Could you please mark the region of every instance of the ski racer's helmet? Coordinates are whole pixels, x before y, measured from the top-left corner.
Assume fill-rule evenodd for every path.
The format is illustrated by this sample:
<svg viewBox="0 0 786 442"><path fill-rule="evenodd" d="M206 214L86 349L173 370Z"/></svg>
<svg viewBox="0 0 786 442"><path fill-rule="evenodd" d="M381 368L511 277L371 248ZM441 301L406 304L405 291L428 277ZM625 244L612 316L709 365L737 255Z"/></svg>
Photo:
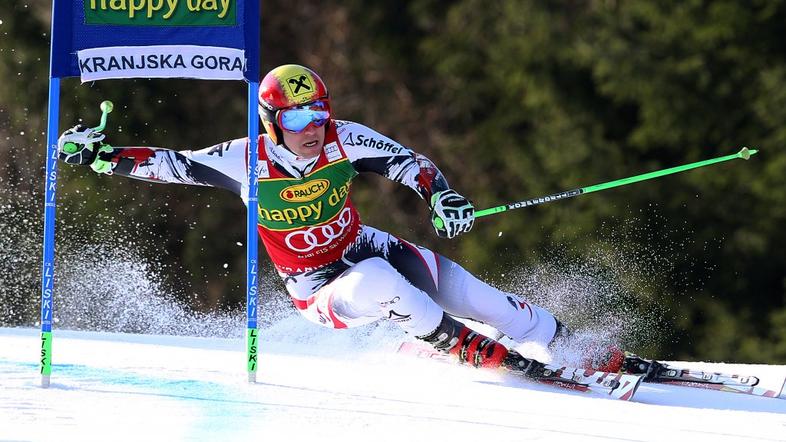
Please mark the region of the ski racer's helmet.
<svg viewBox="0 0 786 442"><path fill-rule="evenodd" d="M277 144L283 143L282 124L286 125L288 121L294 121L294 132L302 131L309 124L320 126L328 122L330 111L330 104L328 91L324 82L314 71L301 65L290 64L277 67L265 75L260 84L259 97L259 113L265 130L272 140ZM282 118L282 110L293 109L297 110L302 109L301 113L291 112L292 119Z"/></svg>

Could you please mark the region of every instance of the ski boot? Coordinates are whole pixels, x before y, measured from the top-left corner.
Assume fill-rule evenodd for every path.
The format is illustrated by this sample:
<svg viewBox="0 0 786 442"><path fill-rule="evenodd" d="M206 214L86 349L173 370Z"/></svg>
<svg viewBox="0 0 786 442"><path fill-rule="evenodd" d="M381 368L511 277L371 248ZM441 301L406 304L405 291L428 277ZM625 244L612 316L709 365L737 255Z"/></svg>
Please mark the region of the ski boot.
<svg viewBox="0 0 786 442"><path fill-rule="evenodd" d="M438 328L428 335L418 338L432 345L439 351L454 355L462 363L467 363L475 367L490 368L499 368L510 354L518 354L508 350L505 346L490 338L471 330L467 326L446 314L443 314L443 318Z"/></svg>
<svg viewBox="0 0 786 442"><path fill-rule="evenodd" d="M591 357L582 364L584 369L588 369L613 373L618 373L623 369L627 354L615 346L609 345L601 352L600 356L595 357ZM592 354L596 352L591 352Z"/></svg>
<svg viewBox="0 0 786 442"><path fill-rule="evenodd" d="M581 362L581 367L585 369L615 373L620 372L622 370L626 355L627 354L615 346L610 345L605 348L601 348L599 344L591 345L586 358ZM555 335L551 342L547 345L552 352L572 336L572 332L560 321L555 318L557 325Z"/></svg>

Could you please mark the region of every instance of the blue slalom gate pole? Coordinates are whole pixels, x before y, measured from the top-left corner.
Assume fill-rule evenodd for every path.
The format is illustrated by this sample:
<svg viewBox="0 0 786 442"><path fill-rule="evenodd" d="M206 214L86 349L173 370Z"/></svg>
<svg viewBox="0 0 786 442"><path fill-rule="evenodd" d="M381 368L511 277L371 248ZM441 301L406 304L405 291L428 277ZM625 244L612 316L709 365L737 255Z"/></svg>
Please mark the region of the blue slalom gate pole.
<svg viewBox="0 0 786 442"><path fill-rule="evenodd" d="M247 359L248 382L256 382L258 339L257 315L258 297L257 283L258 279L258 234L257 230L258 218L258 184L257 179L258 147L258 136L259 122L257 102L259 86L259 82L249 82L248 93L248 135L249 139L248 150L248 188L246 252L247 252Z"/></svg>
<svg viewBox="0 0 786 442"><path fill-rule="evenodd" d="M41 343L40 364L41 386L45 388L50 386L52 354L52 326L54 283L54 257L55 235L56 201L58 155L57 140L58 133L60 78L50 78L49 88L47 143L46 170L45 186L43 255L41 294Z"/></svg>

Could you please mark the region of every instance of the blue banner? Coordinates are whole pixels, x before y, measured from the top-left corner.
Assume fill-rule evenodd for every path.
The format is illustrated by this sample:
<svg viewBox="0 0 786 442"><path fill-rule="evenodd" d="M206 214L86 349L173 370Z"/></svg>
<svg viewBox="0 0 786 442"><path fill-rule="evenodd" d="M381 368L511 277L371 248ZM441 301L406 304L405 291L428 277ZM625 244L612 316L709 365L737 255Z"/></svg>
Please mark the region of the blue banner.
<svg viewBox="0 0 786 442"><path fill-rule="evenodd" d="M259 80L259 0L54 0L53 8L51 77L56 78L79 76L83 82L112 78L192 78L228 80L239 79L255 82Z"/></svg>

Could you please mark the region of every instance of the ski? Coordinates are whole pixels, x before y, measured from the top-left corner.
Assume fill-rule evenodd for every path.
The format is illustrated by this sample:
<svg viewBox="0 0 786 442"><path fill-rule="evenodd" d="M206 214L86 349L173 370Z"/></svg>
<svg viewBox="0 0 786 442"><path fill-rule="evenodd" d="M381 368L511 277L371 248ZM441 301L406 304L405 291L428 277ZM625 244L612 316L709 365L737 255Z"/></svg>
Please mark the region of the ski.
<svg viewBox="0 0 786 442"><path fill-rule="evenodd" d="M776 398L784 398L784 385L779 392L758 386L760 381L758 377L735 374L727 374L715 372L708 372L676 367L660 362L641 358L633 354L627 354L623 366L622 372L644 376L644 382L657 383L696 388L710 389L720 391Z"/></svg>
<svg viewBox="0 0 786 442"><path fill-rule="evenodd" d="M616 373L611 373L564 366L545 364L531 359L521 358L508 358L502 367L507 373L538 383L576 391L599 394L625 401L632 399L644 377L638 374ZM430 347L411 342L403 342L399 347L398 352L422 358L435 360L440 362L457 363L450 355L438 351Z"/></svg>

